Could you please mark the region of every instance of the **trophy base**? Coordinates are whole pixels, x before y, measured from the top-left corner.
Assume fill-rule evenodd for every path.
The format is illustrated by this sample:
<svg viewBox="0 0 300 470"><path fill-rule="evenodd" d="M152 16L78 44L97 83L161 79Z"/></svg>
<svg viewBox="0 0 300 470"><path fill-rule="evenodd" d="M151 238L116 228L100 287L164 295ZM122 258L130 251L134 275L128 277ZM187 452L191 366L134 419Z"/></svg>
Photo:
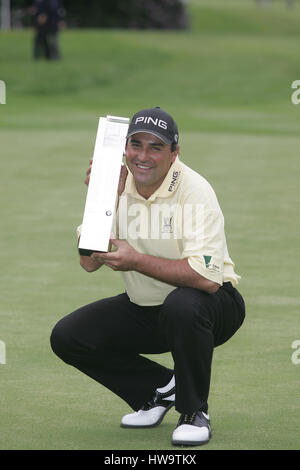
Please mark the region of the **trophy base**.
<svg viewBox="0 0 300 470"><path fill-rule="evenodd" d="M91 256L93 252L94 253L107 253L104 251L94 250L79 248L78 250L80 255L83 256Z"/></svg>

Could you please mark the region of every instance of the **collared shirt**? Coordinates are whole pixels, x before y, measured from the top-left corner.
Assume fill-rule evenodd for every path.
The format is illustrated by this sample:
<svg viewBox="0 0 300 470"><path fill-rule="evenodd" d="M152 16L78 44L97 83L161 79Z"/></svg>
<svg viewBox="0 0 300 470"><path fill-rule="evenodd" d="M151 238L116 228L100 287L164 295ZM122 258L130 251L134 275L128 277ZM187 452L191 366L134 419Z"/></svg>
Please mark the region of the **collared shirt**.
<svg viewBox="0 0 300 470"><path fill-rule="evenodd" d="M204 277L221 285L229 280L235 287L241 278L234 271L234 264L229 256L224 229L224 218L214 191L211 186L203 177L181 162L178 157L171 166L161 186L147 199L140 195L137 191L132 174L128 173L125 188L120 198L115 224L115 234L117 238L126 240L138 252L168 259L187 259L191 268ZM134 271L121 272L127 293L131 301L142 306L162 305L167 295L176 287Z"/></svg>

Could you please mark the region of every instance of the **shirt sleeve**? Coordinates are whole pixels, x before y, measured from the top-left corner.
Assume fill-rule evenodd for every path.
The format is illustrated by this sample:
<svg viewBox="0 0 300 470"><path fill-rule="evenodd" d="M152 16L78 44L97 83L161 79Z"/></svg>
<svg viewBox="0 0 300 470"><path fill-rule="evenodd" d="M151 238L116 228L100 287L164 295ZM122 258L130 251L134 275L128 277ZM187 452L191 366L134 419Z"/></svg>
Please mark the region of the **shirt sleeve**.
<svg viewBox="0 0 300 470"><path fill-rule="evenodd" d="M209 202L202 203L196 202L193 196L190 201L186 201L184 208L183 229L183 249L182 258L187 258L190 266L199 274L207 279L222 285L223 283L224 257L225 244L224 219L222 212L216 200L212 204Z"/></svg>

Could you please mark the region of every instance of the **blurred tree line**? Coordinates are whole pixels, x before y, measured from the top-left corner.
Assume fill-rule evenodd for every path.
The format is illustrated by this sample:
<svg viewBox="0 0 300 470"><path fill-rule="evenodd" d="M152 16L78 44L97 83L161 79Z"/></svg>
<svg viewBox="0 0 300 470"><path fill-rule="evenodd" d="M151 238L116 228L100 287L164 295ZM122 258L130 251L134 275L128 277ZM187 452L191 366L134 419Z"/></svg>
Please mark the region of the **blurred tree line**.
<svg viewBox="0 0 300 470"><path fill-rule="evenodd" d="M66 12L67 27L76 27L95 28L99 27L106 28L154 29L186 29L188 26L188 18L186 4L188 0L84 0L61 0ZM27 27L30 23L30 16L27 9L34 3L30 0L11 0L11 4L14 17L19 18L19 26L23 25Z"/></svg>

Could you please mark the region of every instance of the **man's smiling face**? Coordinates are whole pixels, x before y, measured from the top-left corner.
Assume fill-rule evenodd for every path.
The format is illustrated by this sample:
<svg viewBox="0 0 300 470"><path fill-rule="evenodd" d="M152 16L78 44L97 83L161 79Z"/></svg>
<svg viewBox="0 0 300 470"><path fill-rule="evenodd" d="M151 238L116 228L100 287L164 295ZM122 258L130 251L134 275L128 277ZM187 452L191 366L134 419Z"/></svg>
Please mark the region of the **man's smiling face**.
<svg viewBox="0 0 300 470"><path fill-rule="evenodd" d="M129 137L126 148L126 163L134 178L137 190L143 197L147 198L151 196L162 183L169 170L170 167L175 160L179 150L178 146L172 153L170 144L167 144L155 135L143 132L139 132Z"/></svg>

